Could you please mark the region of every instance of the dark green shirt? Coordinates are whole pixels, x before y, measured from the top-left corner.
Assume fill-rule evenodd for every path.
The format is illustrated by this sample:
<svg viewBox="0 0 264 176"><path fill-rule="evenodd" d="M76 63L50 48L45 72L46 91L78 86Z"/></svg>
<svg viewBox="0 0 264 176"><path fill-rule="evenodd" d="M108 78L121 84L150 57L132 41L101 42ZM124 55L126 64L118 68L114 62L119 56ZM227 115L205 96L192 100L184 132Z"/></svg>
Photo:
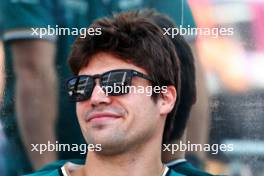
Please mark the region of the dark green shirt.
<svg viewBox="0 0 264 176"><path fill-rule="evenodd" d="M84 164L85 161L83 160L73 160L69 161L63 160L65 161L60 161L53 163L50 164L44 167L38 171L32 174L26 175L29 176L64 176L61 169L65 163L66 164L67 162L71 162L75 164ZM184 176L184 175L177 172L171 169L168 169L167 173L163 176ZM102 167L103 169L103 166Z"/></svg>
<svg viewBox="0 0 264 176"><path fill-rule="evenodd" d="M183 162L176 163L169 166L168 167L170 168L169 172L166 176L182 175L191 176L212 176L211 174L204 172L194 167L189 163L187 161L183 161ZM43 167L43 168L36 172L32 174L28 175L29 176L60 176L60 168L67 162L71 162L75 164L79 164L81 165L85 164L85 160L81 159L77 159L75 160L64 160L52 163Z"/></svg>

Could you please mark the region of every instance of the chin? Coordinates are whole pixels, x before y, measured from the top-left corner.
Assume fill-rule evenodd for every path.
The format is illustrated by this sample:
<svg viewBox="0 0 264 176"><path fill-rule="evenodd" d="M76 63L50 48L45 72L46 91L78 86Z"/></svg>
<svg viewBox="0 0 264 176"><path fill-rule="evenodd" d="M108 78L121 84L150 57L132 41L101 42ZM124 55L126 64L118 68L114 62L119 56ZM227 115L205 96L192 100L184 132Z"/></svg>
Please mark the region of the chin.
<svg viewBox="0 0 264 176"><path fill-rule="evenodd" d="M126 142L125 137L120 137L122 136L117 137L116 135L110 135L108 134L113 134L112 130L110 133L108 130L108 133L92 135L91 132L86 138L87 143L92 144L101 144L102 149L103 150L98 153L107 154L115 154L124 150L122 149L125 148L126 144Z"/></svg>
<svg viewBox="0 0 264 176"><path fill-rule="evenodd" d="M102 150L97 152L98 155L103 155L108 156L115 155L119 155L127 151L127 147L124 144L124 143L121 145L114 143L101 143Z"/></svg>

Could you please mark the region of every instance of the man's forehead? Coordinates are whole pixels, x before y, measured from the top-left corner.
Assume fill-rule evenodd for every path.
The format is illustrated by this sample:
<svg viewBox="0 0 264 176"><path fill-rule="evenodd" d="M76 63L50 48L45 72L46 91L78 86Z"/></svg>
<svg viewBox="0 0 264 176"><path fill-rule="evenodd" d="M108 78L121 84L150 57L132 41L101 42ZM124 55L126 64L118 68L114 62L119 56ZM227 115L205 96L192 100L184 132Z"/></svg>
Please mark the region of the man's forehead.
<svg viewBox="0 0 264 176"><path fill-rule="evenodd" d="M129 63L125 60L123 60L119 57L118 57L113 54L104 52L101 52L94 55L89 59L89 63L84 67L80 69L79 74L80 75L84 74L89 75L101 74L108 71L118 69L132 69L146 74L146 73L145 69L139 67L131 63Z"/></svg>

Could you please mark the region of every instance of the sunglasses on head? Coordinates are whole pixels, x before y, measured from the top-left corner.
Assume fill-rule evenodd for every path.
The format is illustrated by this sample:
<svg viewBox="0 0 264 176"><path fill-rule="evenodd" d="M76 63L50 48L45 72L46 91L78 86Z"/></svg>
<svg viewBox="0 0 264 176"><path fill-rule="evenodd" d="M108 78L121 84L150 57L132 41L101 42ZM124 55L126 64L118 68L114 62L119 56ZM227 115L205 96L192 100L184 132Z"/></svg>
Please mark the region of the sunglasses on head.
<svg viewBox="0 0 264 176"><path fill-rule="evenodd" d="M117 92L113 91L109 92L106 90L109 88L115 88L113 87L118 86L121 88L125 86L131 86L131 82L133 77L136 76L150 81L153 82L151 78L148 76L140 72L134 70L128 69L116 69L118 70L114 70L108 71L102 74L90 75L80 75L70 78L66 83L66 89L70 98L74 101L78 102L82 101L87 100L91 97L93 90L96 84L95 80L99 78L99 82L100 86L105 93L107 92L107 95L113 96L117 96L127 94L128 92L121 91Z"/></svg>

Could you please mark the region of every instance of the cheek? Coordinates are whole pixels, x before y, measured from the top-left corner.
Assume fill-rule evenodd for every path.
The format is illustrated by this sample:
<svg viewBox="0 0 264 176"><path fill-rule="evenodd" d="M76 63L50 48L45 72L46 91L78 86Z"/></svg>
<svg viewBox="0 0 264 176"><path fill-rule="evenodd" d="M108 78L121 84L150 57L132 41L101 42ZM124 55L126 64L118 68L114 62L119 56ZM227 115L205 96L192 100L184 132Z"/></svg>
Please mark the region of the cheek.
<svg viewBox="0 0 264 176"><path fill-rule="evenodd" d="M85 106L82 105L82 103L77 103L76 106L76 111L77 119L82 130L83 134L86 134L85 121L83 117L84 117L85 113Z"/></svg>
<svg viewBox="0 0 264 176"><path fill-rule="evenodd" d="M83 115L84 111L84 107L83 104L78 102L77 104L76 102L76 114L78 119L81 119L79 118Z"/></svg>
<svg viewBox="0 0 264 176"><path fill-rule="evenodd" d="M141 94L134 94L133 93L126 95L123 98L122 96L121 102L123 105L128 111L130 116L134 116L132 117L136 119L141 118L139 119L140 121L145 120L150 120L154 118L153 116L158 116L159 114L158 107L153 101L150 96L148 96ZM125 101L122 101L123 100ZM143 118L145 119L142 119Z"/></svg>

